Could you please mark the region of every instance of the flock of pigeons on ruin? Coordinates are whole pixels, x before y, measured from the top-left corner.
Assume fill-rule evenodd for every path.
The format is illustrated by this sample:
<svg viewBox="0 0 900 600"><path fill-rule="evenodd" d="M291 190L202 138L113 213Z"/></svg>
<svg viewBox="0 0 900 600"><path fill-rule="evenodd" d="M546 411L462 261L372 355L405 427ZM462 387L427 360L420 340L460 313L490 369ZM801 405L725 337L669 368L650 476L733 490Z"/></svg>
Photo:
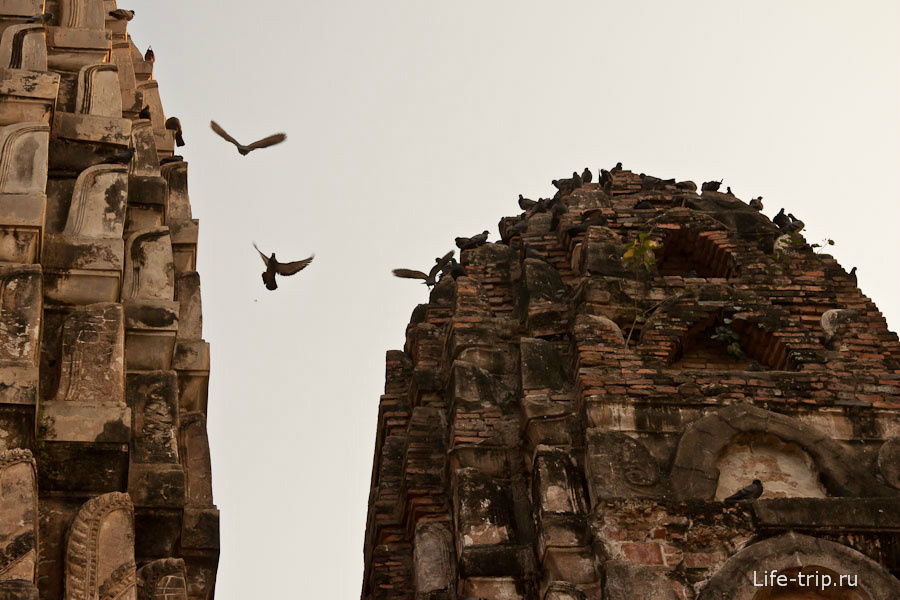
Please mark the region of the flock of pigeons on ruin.
<svg viewBox="0 0 900 600"><path fill-rule="evenodd" d="M552 180L552 184L558 192L551 198L528 199L519 194L518 207L525 212L506 230L512 235L523 234L527 229L527 219L536 214L549 212L552 216L551 229L555 229L561 216L569 210L564 197L593 181L593 174L588 167L580 175L576 170L570 178ZM428 273L411 269L401 268L391 271L396 277L419 280L431 289L445 276L456 278L466 275L466 269L453 258L454 250L443 256L435 259L435 264ZM663 189L668 186L691 192L696 191L696 185L691 181L678 182L674 179L661 179L641 173L642 191ZM585 233L589 227L607 225L607 220L600 209L590 209L581 213L581 223L567 230L570 235ZM774 224L785 234L797 233L805 227L804 222L782 208L773 219ZM472 237L456 237L456 246L460 251L478 247L486 243L489 233L485 231ZM610 170L600 169L599 183L603 188L611 184L613 175L624 170L620 161ZM701 192L718 192L722 184L721 180L701 183ZM757 211L763 211L762 195L748 201L749 206ZM656 207L644 198L634 206L634 210L650 210ZM544 259L541 255L524 244L524 257ZM730 186L726 186L725 195L734 196ZM850 271L851 277L855 277L856 267Z"/></svg>
<svg viewBox="0 0 900 600"><path fill-rule="evenodd" d="M277 290L276 275L288 276L293 275L302 270L312 262L314 255L302 260L283 263L278 261L274 252L268 257L253 243L254 247L260 255L266 267L262 277L265 287L270 290ZM242 144L212 119L209 126L219 136L235 146L240 155L245 156L253 151L270 147L285 141L287 136L283 133L277 133L247 144ZM109 155L102 163L128 165L134 158L135 150L134 147ZM178 117L170 117L165 122L165 128L173 132L176 144L179 148L185 145L182 126ZM135 15L135 10L116 9L108 12L110 17L120 20L131 21ZM53 14L46 12L29 17L26 23L45 24L52 22ZM183 161L183 156L175 155L160 160L160 165ZM139 113L139 119L151 119L152 115L150 106L144 106ZM149 46L144 55L144 62L155 62L155 53Z"/></svg>

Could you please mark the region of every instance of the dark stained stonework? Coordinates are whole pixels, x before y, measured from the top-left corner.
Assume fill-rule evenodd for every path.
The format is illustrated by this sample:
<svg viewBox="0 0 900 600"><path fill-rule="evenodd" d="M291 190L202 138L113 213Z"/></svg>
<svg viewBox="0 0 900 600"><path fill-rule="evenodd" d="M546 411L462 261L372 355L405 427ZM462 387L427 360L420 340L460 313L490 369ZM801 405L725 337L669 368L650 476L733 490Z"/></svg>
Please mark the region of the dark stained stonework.
<svg viewBox="0 0 900 600"><path fill-rule="evenodd" d="M0 9L0 87L0 600L209 600L214 597L219 548L219 514L213 502L206 419L210 348L202 338L200 279L196 271L198 220L191 218L186 162L170 162L161 170L160 160L173 156L174 134L165 128L165 117L152 62L145 61L127 32L128 22L108 16L116 0L1 0ZM135 154L129 165L100 163L131 147ZM42 12L50 21L31 25L27 19ZM151 119L139 118L142 107L151 106Z"/></svg>
<svg viewBox="0 0 900 600"><path fill-rule="evenodd" d="M770 220L734 196L708 191L698 195L693 183L670 184L621 169L561 197L568 210L527 213L500 221L501 241L461 252L467 276L442 279L412 314L403 351L387 352L385 392L380 401L364 557L363 600L473 597L493 600L747 599L793 597L747 586L754 571L766 569L859 573L858 599L898 598L900 566L900 344L877 309L832 257L787 239ZM762 499L736 504L720 501L758 477L764 484ZM626 250L644 232L652 258L640 265L622 259ZM589 210L601 211L605 225L580 226ZM722 342L723 331L739 350Z"/></svg>

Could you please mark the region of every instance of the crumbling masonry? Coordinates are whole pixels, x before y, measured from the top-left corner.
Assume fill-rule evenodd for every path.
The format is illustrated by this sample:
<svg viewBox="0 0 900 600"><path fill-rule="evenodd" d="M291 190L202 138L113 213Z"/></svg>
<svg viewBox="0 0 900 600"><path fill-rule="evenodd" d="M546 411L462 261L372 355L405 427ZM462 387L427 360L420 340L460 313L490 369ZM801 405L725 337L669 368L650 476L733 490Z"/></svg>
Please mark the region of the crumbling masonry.
<svg viewBox="0 0 900 600"><path fill-rule="evenodd" d="M614 170L601 184L588 184L564 197L568 212L539 212L500 221L501 241L461 252L468 277L444 278L411 316L404 350L387 352L386 387L380 402L365 547L363 599L616 600L656 599L743 600L826 598L878 600L900 598L900 419L900 344L877 309L833 258L783 234L764 216L733 196ZM773 568L798 580L797 573L857 577L857 586L811 591L807 585L756 587ZM766 489L760 500L728 505L721 500L758 477ZM578 227L590 209L601 209L606 225ZM644 260L622 260L644 232Z"/></svg>
<svg viewBox="0 0 900 600"><path fill-rule="evenodd" d="M127 33L127 21L108 16L117 6L114 0L0 0L0 598L5 600L212 599L218 558L218 513L212 499L206 421L209 348L202 338L199 277L195 271L198 222L191 216L185 161L159 162L173 155L173 131L168 132L152 62L146 62ZM132 147L136 151L130 164L102 164L109 156ZM29 16L52 13L48 23L27 23ZM138 118L144 106L150 108L150 119Z"/></svg>

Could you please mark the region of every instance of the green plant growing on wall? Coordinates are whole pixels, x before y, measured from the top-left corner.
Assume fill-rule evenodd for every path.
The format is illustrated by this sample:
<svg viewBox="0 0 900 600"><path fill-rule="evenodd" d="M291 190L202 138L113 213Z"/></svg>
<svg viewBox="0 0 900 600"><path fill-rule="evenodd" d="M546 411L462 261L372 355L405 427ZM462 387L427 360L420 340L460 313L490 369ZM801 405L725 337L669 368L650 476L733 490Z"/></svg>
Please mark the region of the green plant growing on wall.
<svg viewBox="0 0 900 600"><path fill-rule="evenodd" d="M662 244L650 239L650 232L639 233L638 238L629 243L622 257L623 263L629 268L633 270L638 270L643 269L648 272L652 271L656 263L656 259L654 251L662 248Z"/></svg>
<svg viewBox="0 0 900 600"><path fill-rule="evenodd" d="M723 325L716 326L713 332L710 336L711 339L718 341L725 345L727 354L739 359L746 358L746 354L740 343L740 335L731 327L732 320L727 318L723 320Z"/></svg>

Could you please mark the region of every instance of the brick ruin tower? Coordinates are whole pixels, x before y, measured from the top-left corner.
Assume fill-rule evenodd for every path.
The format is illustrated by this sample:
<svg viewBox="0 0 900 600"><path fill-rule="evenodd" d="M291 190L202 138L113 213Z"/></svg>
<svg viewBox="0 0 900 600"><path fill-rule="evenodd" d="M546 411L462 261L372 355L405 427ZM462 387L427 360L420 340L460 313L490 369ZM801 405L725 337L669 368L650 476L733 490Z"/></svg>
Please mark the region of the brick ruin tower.
<svg viewBox="0 0 900 600"><path fill-rule="evenodd" d="M146 62L127 33L127 21L111 17L115 0L0 0L0 600L212 599L218 556L218 513L212 499L206 423L209 347L202 338L199 277L195 270L198 223L191 215L185 161L160 161L174 155L173 131L168 130L152 62ZM106 158L132 147L135 157L127 164L103 164ZM28 23L30 16L49 12L48 22ZM149 107L150 119L138 116L143 107Z"/></svg>
<svg viewBox="0 0 900 600"><path fill-rule="evenodd" d="M493 600L677 600L900 599L900 419L900 344L875 306L831 256L817 253L799 234L785 235L771 221L736 197L615 169L597 182L560 195L568 211L536 210L500 222L501 241L461 252L468 277L445 277L413 312L403 351L388 351L385 392L380 401L365 547L363 600L444 600L466 597ZM762 498L734 504L721 501L758 478L764 484ZM761 587L773 569L795 581Z"/></svg>

